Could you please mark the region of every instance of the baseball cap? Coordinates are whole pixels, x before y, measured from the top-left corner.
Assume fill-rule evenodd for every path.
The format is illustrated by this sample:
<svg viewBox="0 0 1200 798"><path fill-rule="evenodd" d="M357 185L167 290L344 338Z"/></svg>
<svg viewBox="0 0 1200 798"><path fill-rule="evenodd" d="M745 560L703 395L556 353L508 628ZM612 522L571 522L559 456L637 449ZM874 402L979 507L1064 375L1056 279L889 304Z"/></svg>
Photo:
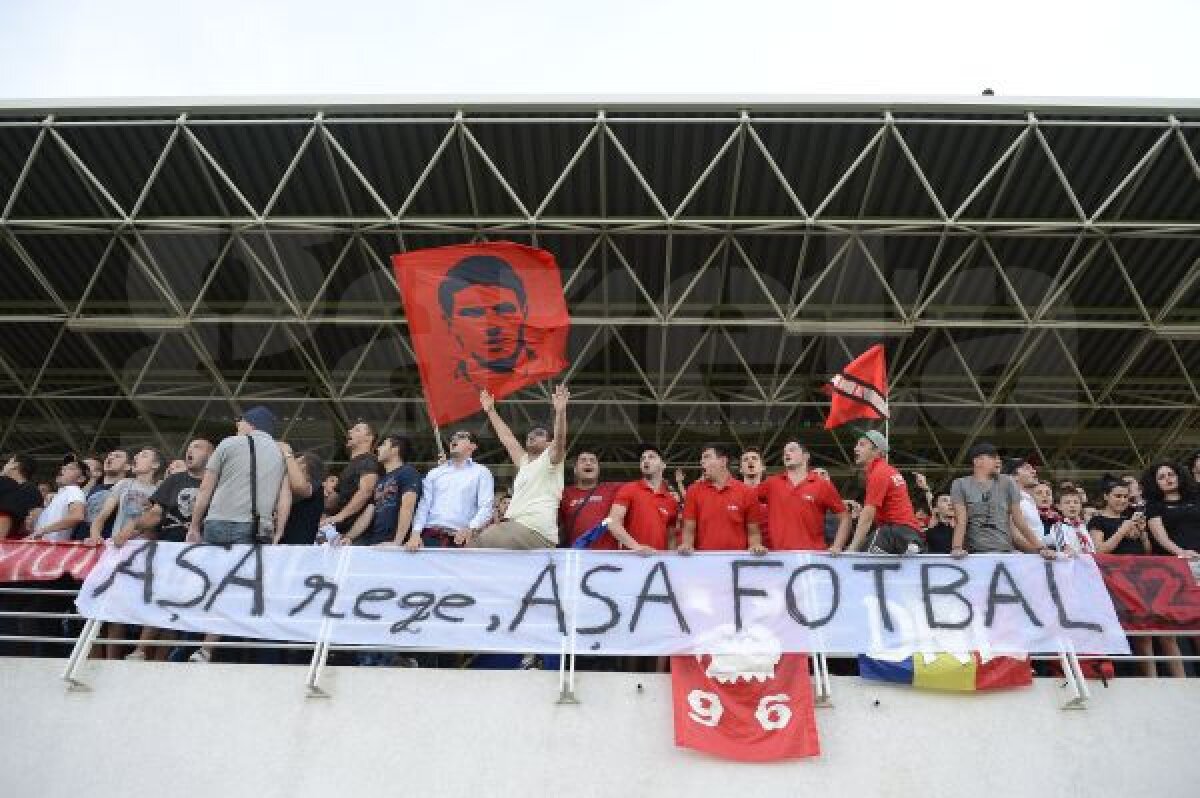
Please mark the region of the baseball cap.
<svg viewBox="0 0 1200 798"><path fill-rule="evenodd" d="M998 457L999 455L997 448L993 444L985 442L981 442L972 446L968 453L968 459L973 460L980 456L989 456Z"/></svg>
<svg viewBox="0 0 1200 798"><path fill-rule="evenodd" d="M879 450L885 453L889 452L889 445L887 439L882 433L877 430L870 430L863 433L861 436L869 441Z"/></svg>
<svg viewBox="0 0 1200 798"><path fill-rule="evenodd" d="M276 417L270 410L263 406L255 406L244 412L241 417L244 421L250 424L256 429L274 437L277 421Z"/></svg>

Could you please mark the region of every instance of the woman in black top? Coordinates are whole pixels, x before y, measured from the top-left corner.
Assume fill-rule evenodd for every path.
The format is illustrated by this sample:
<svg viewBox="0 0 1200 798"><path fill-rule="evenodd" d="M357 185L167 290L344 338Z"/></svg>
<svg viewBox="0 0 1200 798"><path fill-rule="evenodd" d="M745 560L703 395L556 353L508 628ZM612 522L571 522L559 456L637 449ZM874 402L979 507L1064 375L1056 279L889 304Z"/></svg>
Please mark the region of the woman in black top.
<svg viewBox="0 0 1200 798"><path fill-rule="evenodd" d="M1146 505L1147 522L1155 553L1195 559L1200 555L1200 501L1195 485L1185 470L1176 464L1164 462L1147 469L1141 482ZM1178 640L1173 637L1159 637L1158 641L1164 655L1180 656ZM1178 658L1167 662L1170 676L1182 679L1185 675L1183 664Z"/></svg>
<svg viewBox="0 0 1200 798"><path fill-rule="evenodd" d="M1137 513L1131 518L1126 518L1125 514L1129 501L1129 490L1126 484L1117 478L1106 475L1099 484L1103 507L1088 523L1087 529L1093 540L1098 554L1145 555L1151 552L1144 514Z"/></svg>
<svg viewBox="0 0 1200 798"><path fill-rule="evenodd" d="M1144 495L1147 503L1146 514L1156 550L1165 554L1182 557L1190 560L1200 558L1200 499L1195 484L1185 470L1174 464L1164 462L1147 469L1142 481Z"/></svg>
<svg viewBox="0 0 1200 798"><path fill-rule="evenodd" d="M1087 529L1093 540L1098 554L1145 555L1152 553L1144 513L1138 511L1130 518L1125 516L1130 502L1130 491L1126 482L1106 474L1100 481L1101 509L1088 523ZM1153 657L1153 638L1145 636L1129 637L1130 647L1136 656ZM1150 660L1145 660L1138 663L1143 677L1153 678L1156 674L1156 663ZM1165 650L1175 643L1174 638L1165 638L1162 643Z"/></svg>

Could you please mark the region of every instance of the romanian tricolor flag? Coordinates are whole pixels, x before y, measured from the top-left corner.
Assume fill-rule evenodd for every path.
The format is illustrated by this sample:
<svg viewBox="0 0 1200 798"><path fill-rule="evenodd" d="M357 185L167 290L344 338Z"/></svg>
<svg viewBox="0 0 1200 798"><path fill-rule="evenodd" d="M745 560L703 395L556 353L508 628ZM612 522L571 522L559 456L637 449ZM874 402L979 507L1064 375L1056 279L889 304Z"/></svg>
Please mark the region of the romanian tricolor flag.
<svg viewBox="0 0 1200 798"><path fill-rule="evenodd" d="M943 653L933 654L919 654L896 661L872 658L864 655L859 656L860 676L865 679L908 685L919 688L944 691L967 692L1031 686L1032 672L1028 659L999 656L983 660L977 651L967 655Z"/></svg>

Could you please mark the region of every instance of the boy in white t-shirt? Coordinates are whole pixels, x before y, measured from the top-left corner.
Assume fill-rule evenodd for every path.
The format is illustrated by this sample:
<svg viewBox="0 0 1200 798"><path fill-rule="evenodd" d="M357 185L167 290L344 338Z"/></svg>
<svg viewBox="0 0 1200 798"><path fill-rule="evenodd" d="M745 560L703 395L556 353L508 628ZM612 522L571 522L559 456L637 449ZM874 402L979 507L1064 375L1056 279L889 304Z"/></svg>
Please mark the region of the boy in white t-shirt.
<svg viewBox="0 0 1200 798"><path fill-rule="evenodd" d="M83 520L86 499L80 487L83 480L82 466L76 462L64 463L60 469L56 481L58 489L49 504L38 516L35 527L29 538L33 540L63 541L70 540L74 527Z"/></svg>

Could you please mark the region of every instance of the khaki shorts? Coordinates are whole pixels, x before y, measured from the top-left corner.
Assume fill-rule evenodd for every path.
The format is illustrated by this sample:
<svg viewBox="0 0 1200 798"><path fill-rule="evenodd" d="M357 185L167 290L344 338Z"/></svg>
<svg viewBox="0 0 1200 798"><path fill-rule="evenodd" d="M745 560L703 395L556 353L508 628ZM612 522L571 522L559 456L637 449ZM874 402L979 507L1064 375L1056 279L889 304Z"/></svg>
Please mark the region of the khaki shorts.
<svg viewBox="0 0 1200 798"><path fill-rule="evenodd" d="M468 547L519 550L526 550L555 548L555 544L547 540L533 529L511 520L506 520L486 528L468 544Z"/></svg>

